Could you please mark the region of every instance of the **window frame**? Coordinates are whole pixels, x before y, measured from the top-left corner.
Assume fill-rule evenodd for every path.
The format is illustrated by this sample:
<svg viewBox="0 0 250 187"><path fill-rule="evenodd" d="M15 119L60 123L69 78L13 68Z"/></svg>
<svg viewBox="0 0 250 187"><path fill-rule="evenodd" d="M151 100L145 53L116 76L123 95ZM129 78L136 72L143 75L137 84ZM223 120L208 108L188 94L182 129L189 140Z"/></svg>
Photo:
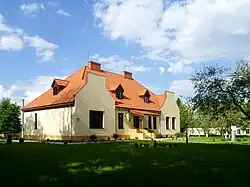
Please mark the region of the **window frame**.
<svg viewBox="0 0 250 187"><path fill-rule="evenodd" d="M171 125L170 124L170 117L168 116L166 116L166 129L169 130L170 130Z"/></svg>
<svg viewBox="0 0 250 187"><path fill-rule="evenodd" d="M94 110L89 110L89 129L104 129L104 111ZM95 122L96 120L100 120L100 122L99 126L93 126L95 125L97 124L91 124L93 123L97 123ZM94 115L96 112L96 116L94 116ZM98 116L97 114L98 112L99 114ZM98 118L99 116L99 119Z"/></svg>
<svg viewBox="0 0 250 187"><path fill-rule="evenodd" d="M176 130L176 117L172 117L171 123L172 125L172 130Z"/></svg>
<svg viewBox="0 0 250 187"><path fill-rule="evenodd" d="M121 90L117 90L116 93L116 94L117 99L121 99L119 100L123 99L123 94Z"/></svg>
<svg viewBox="0 0 250 187"><path fill-rule="evenodd" d="M118 128L119 130L124 129L124 114L122 113L118 113ZM120 120L121 120L121 121L120 122Z"/></svg>
<svg viewBox="0 0 250 187"><path fill-rule="evenodd" d="M149 103L149 97L148 96L144 96L144 103Z"/></svg>
<svg viewBox="0 0 250 187"><path fill-rule="evenodd" d="M115 91L116 97L116 98L120 100L122 100L123 99L123 95L124 91L122 87L120 86L119 85Z"/></svg>
<svg viewBox="0 0 250 187"><path fill-rule="evenodd" d="M34 127L35 130L39 129L38 128L38 124L37 113L35 113Z"/></svg>
<svg viewBox="0 0 250 187"><path fill-rule="evenodd" d="M55 86L53 88L53 95L57 95L58 93L58 88L59 87Z"/></svg>

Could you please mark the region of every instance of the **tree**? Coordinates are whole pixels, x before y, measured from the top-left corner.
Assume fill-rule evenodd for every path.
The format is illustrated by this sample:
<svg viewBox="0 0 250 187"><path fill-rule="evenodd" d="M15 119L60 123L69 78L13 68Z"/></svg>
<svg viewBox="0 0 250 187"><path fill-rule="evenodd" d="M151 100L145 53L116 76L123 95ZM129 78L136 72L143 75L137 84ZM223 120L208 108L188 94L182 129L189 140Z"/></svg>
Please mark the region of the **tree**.
<svg viewBox="0 0 250 187"><path fill-rule="evenodd" d="M242 113L246 119L250 120L250 112L245 106L250 97L250 63L243 61L238 61L236 70L232 71L231 69L227 69L223 67L211 66L206 67L192 76L191 80L194 86L195 94L196 94L192 99L193 104L195 109L199 108L203 113L211 115L217 118L222 114L232 109L236 110Z"/></svg>
<svg viewBox="0 0 250 187"><path fill-rule="evenodd" d="M196 109L197 123L196 125L200 128L202 128L202 129L205 134L207 138L213 128L216 127L216 119L209 115L202 112L203 111L197 110Z"/></svg>
<svg viewBox="0 0 250 187"><path fill-rule="evenodd" d="M20 132L21 130L20 114L20 107L15 104L11 103L9 99L5 98L0 101L0 132L7 131L16 132Z"/></svg>
<svg viewBox="0 0 250 187"><path fill-rule="evenodd" d="M187 128L193 127L195 124L194 113L190 105L188 99L186 103L183 103L179 97L176 102L179 107L180 113L180 123L181 131L184 132L185 132Z"/></svg>

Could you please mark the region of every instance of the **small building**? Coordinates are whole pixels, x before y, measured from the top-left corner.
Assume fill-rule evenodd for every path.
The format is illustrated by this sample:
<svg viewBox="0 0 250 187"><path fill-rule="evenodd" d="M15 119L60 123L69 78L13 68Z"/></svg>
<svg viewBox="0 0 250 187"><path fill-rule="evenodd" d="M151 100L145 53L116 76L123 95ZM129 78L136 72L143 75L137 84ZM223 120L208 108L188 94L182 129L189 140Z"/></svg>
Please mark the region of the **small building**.
<svg viewBox="0 0 250 187"><path fill-rule="evenodd" d="M89 139L91 135L95 135L99 139L106 139L116 134L121 138L142 139L160 136L173 135L180 131L180 124L179 109L176 103L176 98L173 92L166 91L160 95L157 95L143 86L143 85L133 79L132 73L124 71L120 74L118 74L102 70L101 64L95 62L89 61L87 66L81 68L63 80L59 79L52 80L51 88L40 96L22 108L24 115L24 138L31 139L68 140L84 140Z"/></svg>

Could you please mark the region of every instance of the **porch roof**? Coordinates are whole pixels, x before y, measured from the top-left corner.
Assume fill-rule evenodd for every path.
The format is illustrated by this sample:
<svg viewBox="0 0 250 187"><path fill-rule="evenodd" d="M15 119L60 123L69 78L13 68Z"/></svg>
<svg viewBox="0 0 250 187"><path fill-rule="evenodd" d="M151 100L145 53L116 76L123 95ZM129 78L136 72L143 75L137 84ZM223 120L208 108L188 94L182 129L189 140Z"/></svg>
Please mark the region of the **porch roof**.
<svg viewBox="0 0 250 187"><path fill-rule="evenodd" d="M131 109L130 112L131 113L135 115L141 116L148 115L155 116L159 116L160 114L160 112L148 111L143 110L139 110Z"/></svg>

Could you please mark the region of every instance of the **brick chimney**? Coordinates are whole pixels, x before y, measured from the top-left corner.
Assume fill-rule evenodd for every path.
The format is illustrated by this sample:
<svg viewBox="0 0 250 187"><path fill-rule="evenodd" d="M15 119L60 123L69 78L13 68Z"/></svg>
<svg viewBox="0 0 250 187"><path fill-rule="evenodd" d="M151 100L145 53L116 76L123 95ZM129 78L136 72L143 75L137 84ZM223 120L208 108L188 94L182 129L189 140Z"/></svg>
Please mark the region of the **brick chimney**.
<svg viewBox="0 0 250 187"><path fill-rule="evenodd" d="M123 71L122 74L124 77L124 78L131 79L132 81L133 77L132 79L132 73L131 72Z"/></svg>
<svg viewBox="0 0 250 187"><path fill-rule="evenodd" d="M88 63L88 67L92 70L99 71L101 71L101 64L97 63L98 62L89 61Z"/></svg>

